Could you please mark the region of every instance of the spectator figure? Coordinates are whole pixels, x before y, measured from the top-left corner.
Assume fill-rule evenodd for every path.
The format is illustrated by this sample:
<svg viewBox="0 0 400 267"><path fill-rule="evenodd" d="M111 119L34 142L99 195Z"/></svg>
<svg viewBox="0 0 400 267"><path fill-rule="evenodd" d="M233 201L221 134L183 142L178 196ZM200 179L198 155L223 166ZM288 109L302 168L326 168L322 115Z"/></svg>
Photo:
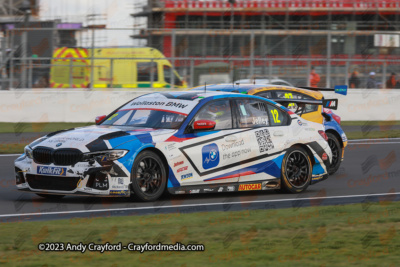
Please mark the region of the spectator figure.
<svg viewBox="0 0 400 267"><path fill-rule="evenodd" d="M367 81L366 87L370 89L378 89L378 84L376 80L375 79L375 72L370 72Z"/></svg>
<svg viewBox="0 0 400 267"><path fill-rule="evenodd" d="M358 76L359 74L357 70L354 70L351 75L349 79L349 87L352 88L359 88L360 86L360 78Z"/></svg>
<svg viewBox="0 0 400 267"><path fill-rule="evenodd" d="M388 89L399 88L400 84L399 83L396 79L396 75L395 73L391 73L391 75L387 81L386 84L386 88Z"/></svg>
<svg viewBox="0 0 400 267"><path fill-rule="evenodd" d="M313 66L311 67L310 78L309 76L310 82L310 86L313 87L317 87L320 80L320 76L316 73L314 68Z"/></svg>

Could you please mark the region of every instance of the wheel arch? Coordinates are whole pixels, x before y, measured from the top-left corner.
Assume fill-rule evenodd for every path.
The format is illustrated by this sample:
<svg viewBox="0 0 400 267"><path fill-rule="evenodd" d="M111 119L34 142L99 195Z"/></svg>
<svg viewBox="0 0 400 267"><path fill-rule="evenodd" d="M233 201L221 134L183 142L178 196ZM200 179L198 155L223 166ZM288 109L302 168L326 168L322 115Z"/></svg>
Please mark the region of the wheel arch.
<svg viewBox="0 0 400 267"><path fill-rule="evenodd" d="M168 162L164 154L158 149L154 147L147 147L143 149L136 155L138 155L143 152L148 151L154 152L156 154L160 157L163 163L164 167L165 170L167 175L167 180L169 177L169 167Z"/></svg>
<svg viewBox="0 0 400 267"><path fill-rule="evenodd" d="M334 135L337 139L342 149L344 146L343 141L341 137L338 132L332 129L329 129L324 132L329 133L330 133Z"/></svg>
<svg viewBox="0 0 400 267"><path fill-rule="evenodd" d="M301 143L298 143L293 145L292 144L291 148L294 147L300 147L304 149L310 158L312 165L313 166L314 166L316 162L315 163L315 159L313 153L310 148L306 145Z"/></svg>

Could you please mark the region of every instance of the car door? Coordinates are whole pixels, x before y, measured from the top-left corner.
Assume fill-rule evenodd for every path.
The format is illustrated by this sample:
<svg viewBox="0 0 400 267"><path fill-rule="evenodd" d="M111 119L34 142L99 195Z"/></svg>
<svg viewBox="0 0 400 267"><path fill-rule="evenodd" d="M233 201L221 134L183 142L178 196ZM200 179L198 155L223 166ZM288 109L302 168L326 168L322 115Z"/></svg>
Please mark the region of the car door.
<svg viewBox="0 0 400 267"><path fill-rule="evenodd" d="M235 170L239 159L229 156L226 151L231 147L239 145L240 141L237 134L238 130L235 126L236 124L232 115L231 100L227 99L213 100L207 103L198 111L189 124L182 138L187 139L181 143L179 148L184 158L183 162L188 162L188 168L182 171L179 171L186 166L180 166L180 169L176 169L177 175L177 179L182 186L199 184L228 183L236 183L239 178ZM194 130L194 123L197 121L211 121L215 122L215 128L212 130ZM182 162L178 159L177 162Z"/></svg>
<svg viewBox="0 0 400 267"><path fill-rule="evenodd" d="M245 141L248 145L240 154L238 157L240 160L240 172L239 182L247 182L280 178L281 163L286 146L286 139L290 137L291 133L289 130L289 115L279 107L257 98L242 98L235 100L236 109L238 116L238 126L242 131L238 134L240 139Z"/></svg>

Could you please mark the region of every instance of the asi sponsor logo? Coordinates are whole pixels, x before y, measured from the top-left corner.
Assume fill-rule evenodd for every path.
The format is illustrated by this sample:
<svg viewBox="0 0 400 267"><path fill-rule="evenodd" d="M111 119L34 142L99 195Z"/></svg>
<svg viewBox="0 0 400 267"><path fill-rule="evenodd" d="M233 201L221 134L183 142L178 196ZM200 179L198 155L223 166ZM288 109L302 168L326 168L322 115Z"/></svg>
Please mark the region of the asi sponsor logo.
<svg viewBox="0 0 400 267"><path fill-rule="evenodd" d="M37 169L37 173L40 174L49 175L66 176L66 168L58 167L40 166L38 166Z"/></svg>
<svg viewBox="0 0 400 267"><path fill-rule="evenodd" d="M186 167L182 167L177 170L177 173L184 171L186 171L188 168L188 166L184 166Z"/></svg>
<svg viewBox="0 0 400 267"><path fill-rule="evenodd" d="M192 173L188 173L188 174L181 175L181 180L183 180L193 178L193 174Z"/></svg>
<svg viewBox="0 0 400 267"><path fill-rule="evenodd" d="M203 169L209 169L218 166L220 160L219 155L219 151L218 146L214 143L207 145L202 148L202 155Z"/></svg>
<svg viewBox="0 0 400 267"><path fill-rule="evenodd" d="M301 121L299 120L297 121L300 126L302 126L303 125Z"/></svg>
<svg viewBox="0 0 400 267"><path fill-rule="evenodd" d="M261 184L241 184L239 187L239 191L244 191L257 190L261 190L262 188Z"/></svg>
<svg viewBox="0 0 400 267"><path fill-rule="evenodd" d="M176 167L183 164L184 162L183 161L179 161L179 162L174 163L174 167Z"/></svg>
<svg viewBox="0 0 400 267"><path fill-rule="evenodd" d="M125 196L129 194L129 191L127 190L110 190L109 193L111 195L121 195Z"/></svg>

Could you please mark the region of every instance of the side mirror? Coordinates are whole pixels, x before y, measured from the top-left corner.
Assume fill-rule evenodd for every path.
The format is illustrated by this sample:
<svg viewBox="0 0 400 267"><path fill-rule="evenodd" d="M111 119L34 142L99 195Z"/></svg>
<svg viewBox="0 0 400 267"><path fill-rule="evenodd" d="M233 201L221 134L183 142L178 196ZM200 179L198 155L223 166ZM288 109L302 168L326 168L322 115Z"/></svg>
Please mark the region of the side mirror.
<svg viewBox="0 0 400 267"><path fill-rule="evenodd" d="M194 130L211 130L215 128L216 124L216 122L209 120L199 120L194 122L193 127Z"/></svg>
<svg viewBox="0 0 400 267"><path fill-rule="evenodd" d="M100 115L102 116L97 116L95 120L96 126L98 124L106 118L106 115Z"/></svg>

